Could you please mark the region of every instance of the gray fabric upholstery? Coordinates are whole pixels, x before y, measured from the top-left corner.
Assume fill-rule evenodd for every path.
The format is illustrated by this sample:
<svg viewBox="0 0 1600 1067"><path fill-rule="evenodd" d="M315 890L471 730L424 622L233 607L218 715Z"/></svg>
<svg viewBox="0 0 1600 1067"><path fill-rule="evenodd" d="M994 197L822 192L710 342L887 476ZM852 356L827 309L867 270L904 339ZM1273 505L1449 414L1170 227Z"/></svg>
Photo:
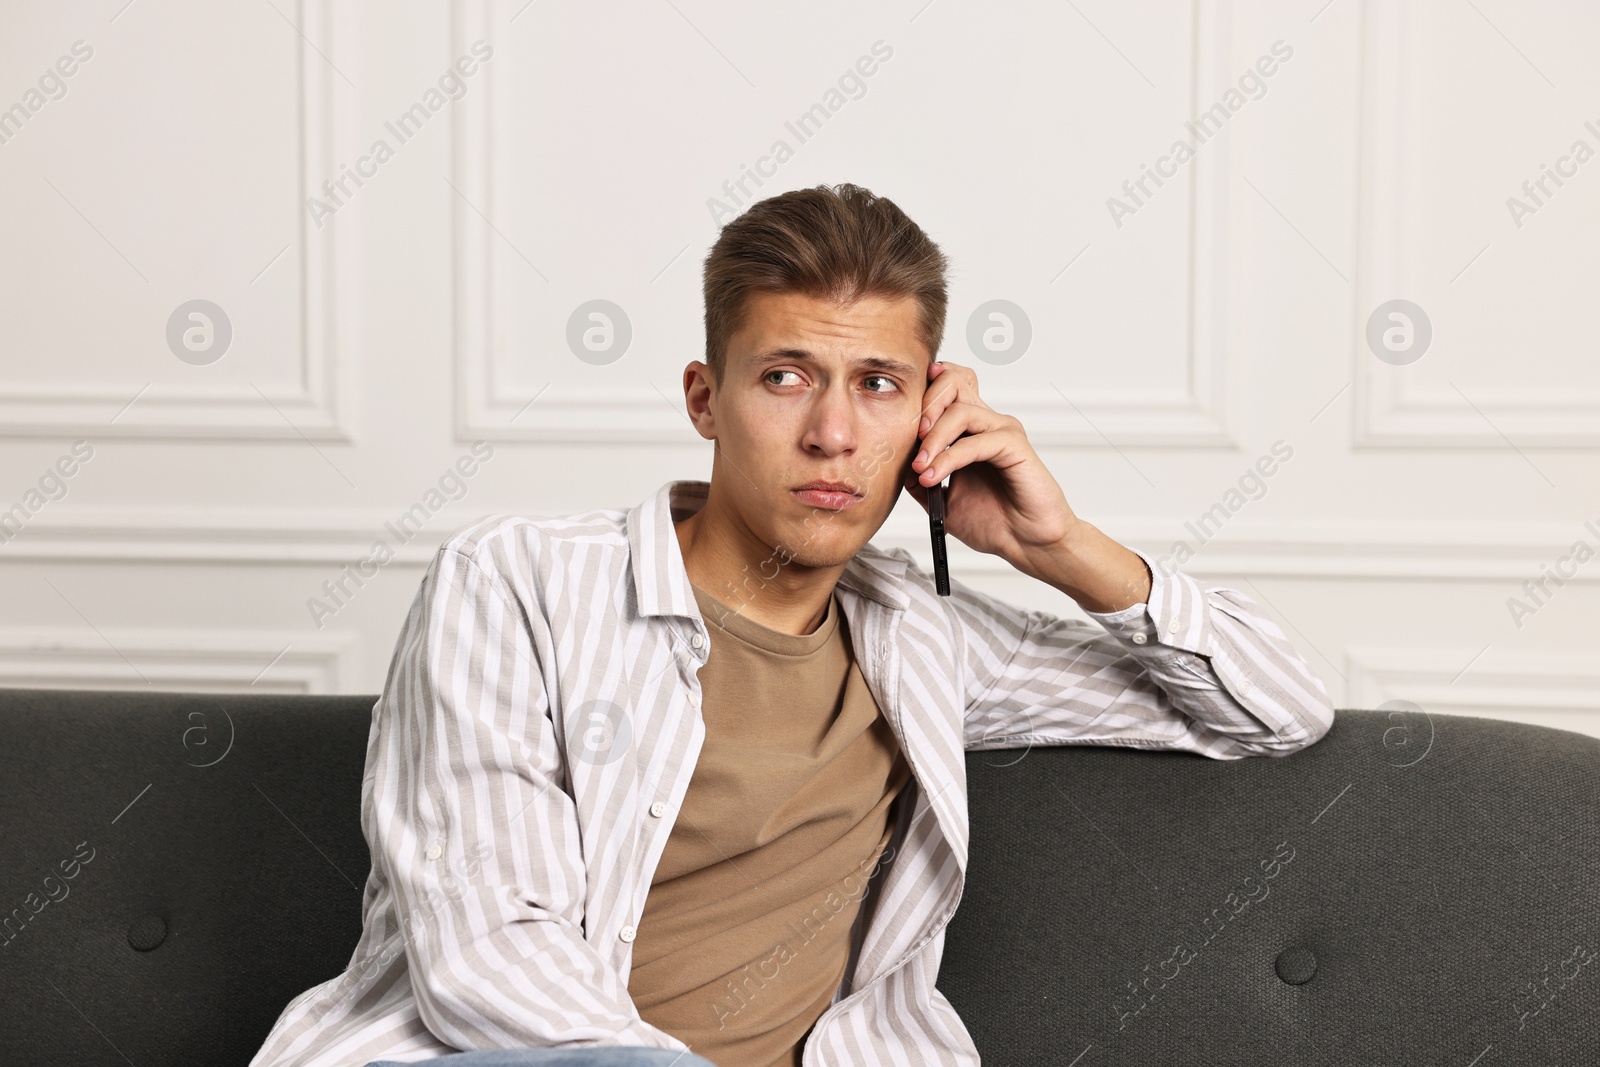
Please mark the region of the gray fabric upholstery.
<svg viewBox="0 0 1600 1067"><path fill-rule="evenodd" d="M968 753L972 843L966 892L949 929L940 983L992 1067L1134 1064L1471 1064L1499 1064L1600 1063L1600 957L1600 882L1600 739L1493 720L1342 710L1326 739L1293 757L1227 761L1108 748L1046 748ZM0 1064L245 1065L289 999L343 969L356 943L369 856L359 823L361 777L373 698L0 690L0 820L6 848L0 871Z"/></svg>

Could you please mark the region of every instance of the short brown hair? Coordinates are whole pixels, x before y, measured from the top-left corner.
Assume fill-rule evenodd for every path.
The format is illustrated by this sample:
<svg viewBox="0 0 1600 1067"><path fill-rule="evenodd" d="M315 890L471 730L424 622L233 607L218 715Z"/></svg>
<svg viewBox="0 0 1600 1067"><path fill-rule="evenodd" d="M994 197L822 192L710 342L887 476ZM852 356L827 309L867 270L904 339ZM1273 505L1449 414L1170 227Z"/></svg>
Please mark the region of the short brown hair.
<svg viewBox="0 0 1600 1067"><path fill-rule="evenodd" d="M946 255L896 204L857 185L846 183L789 191L758 202L724 227L705 260L703 286L705 309L706 359L715 383L720 386L728 341L743 325L748 295L759 292L795 292L849 303L864 295L913 296L919 305L918 336L935 359L942 339L947 309Z"/></svg>

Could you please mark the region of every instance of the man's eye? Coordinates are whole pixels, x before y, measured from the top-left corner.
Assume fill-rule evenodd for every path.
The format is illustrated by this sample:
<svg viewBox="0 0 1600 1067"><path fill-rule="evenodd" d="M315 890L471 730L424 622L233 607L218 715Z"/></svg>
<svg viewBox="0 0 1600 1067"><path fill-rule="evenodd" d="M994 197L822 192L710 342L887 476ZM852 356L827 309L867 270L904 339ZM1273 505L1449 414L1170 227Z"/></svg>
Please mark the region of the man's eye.
<svg viewBox="0 0 1600 1067"><path fill-rule="evenodd" d="M870 376L864 381L878 381L886 383L889 388L877 390L868 390L875 392L885 392L892 391L896 386L893 380L885 376Z"/></svg>
<svg viewBox="0 0 1600 1067"><path fill-rule="evenodd" d="M766 378L770 381L773 375L796 374L796 372L789 370L775 370L768 372ZM780 383L771 383L774 384L782 384Z"/></svg>

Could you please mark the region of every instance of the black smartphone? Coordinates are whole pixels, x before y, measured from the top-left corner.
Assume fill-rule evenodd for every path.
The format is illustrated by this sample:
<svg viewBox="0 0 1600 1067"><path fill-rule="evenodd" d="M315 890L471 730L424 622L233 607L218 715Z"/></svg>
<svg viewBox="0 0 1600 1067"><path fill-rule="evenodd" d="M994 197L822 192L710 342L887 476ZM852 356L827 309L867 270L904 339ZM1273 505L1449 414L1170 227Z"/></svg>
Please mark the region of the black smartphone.
<svg viewBox="0 0 1600 1067"><path fill-rule="evenodd" d="M949 574L945 540L945 485L942 481L927 488L927 497L936 588L938 595L950 596Z"/></svg>

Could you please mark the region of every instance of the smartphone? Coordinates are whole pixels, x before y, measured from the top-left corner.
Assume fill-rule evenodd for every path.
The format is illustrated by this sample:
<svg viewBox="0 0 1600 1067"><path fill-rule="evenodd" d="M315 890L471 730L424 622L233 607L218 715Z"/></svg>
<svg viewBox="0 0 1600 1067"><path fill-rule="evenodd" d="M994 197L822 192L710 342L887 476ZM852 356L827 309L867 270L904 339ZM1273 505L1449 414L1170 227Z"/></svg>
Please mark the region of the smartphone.
<svg viewBox="0 0 1600 1067"><path fill-rule="evenodd" d="M936 588L938 595L950 596L949 574L945 540L945 485L942 481L927 488L927 497Z"/></svg>

